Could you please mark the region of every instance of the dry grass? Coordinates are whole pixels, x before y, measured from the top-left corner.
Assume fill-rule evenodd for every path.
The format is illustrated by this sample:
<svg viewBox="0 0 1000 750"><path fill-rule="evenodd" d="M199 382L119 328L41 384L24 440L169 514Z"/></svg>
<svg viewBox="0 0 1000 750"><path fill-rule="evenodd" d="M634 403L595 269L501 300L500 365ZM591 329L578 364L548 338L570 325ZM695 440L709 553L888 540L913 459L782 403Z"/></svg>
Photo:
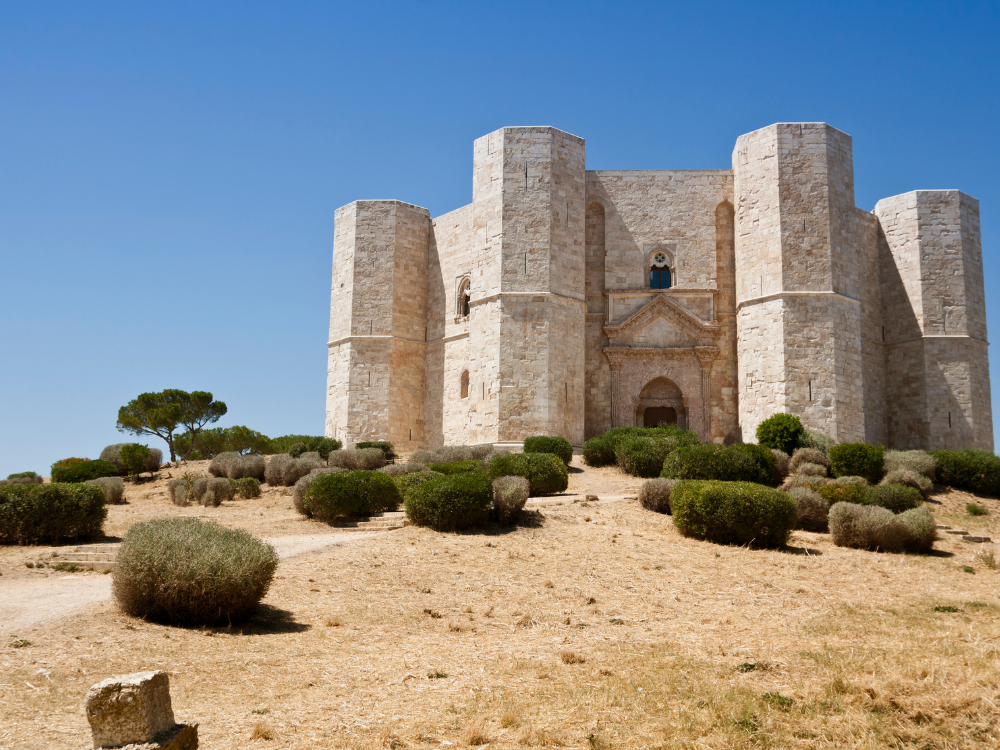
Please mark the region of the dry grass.
<svg viewBox="0 0 1000 750"><path fill-rule="evenodd" d="M256 741L272 748L429 748L487 738L490 747L641 748L989 748L1000 742L1000 572L975 561L976 547L946 535L933 556L888 555L833 547L828 535L794 531L790 550L772 551L725 547L680 537L669 517L643 510L635 500L545 507L536 525L497 533L441 534L413 527L282 562L260 616L240 627L190 631L125 618L106 602L66 620L15 635L31 644L17 649L0 642L0 697L5 709L0 746L31 750L84 746L90 736L80 703L89 686L110 675L145 669L168 669L177 719L197 721L204 748L244 748L266 710L273 739ZM931 497L940 521L1000 537L1000 501L953 492ZM258 506L262 525L284 527L266 497L217 508L175 508L165 497L157 501L164 513L206 512L237 525L255 521L243 508ZM11 575L41 554L40 547L2 551L0 597ZM992 515L970 520L963 510L970 500L988 506ZM565 666L562 652L586 656L584 662ZM308 521L294 521L295 534L314 527ZM571 474L579 488L589 475Z"/></svg>
<svg viewBox="0 0 1000 750"><path fill-rule="evenodd" d="M259 721L255 723L250 738L252 740L264 740L269 741L275 739L275 734L273 729L269 723L265 721Z"/></svg>

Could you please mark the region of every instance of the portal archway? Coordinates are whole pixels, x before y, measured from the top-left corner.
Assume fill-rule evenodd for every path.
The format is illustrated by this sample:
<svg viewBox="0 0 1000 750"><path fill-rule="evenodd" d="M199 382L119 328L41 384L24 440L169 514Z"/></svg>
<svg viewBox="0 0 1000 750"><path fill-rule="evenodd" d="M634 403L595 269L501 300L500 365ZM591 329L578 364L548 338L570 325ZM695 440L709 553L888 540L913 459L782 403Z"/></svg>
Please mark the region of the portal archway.
<svg viewBox="0 0 1000 750"><path fill-rule="evenodd" d="M687 429L687 411L684 394L674 381L666 377L660 376L649 381L642 389L636 402L635 417L635 426L654 427L664 423L669 424L674 424L683 429Z"/></svg>

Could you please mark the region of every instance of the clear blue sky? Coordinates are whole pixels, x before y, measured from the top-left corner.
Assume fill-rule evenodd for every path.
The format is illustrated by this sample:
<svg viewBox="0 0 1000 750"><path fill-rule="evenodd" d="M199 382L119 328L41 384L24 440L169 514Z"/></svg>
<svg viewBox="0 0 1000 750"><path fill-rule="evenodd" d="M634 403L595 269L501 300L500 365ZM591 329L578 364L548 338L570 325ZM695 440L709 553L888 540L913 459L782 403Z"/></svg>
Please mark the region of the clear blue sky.
<svg viewBox="0 0 1000 750"><path fill-rule="evenodd" d="M27 469L46 474L52 461L69 456L96 457L103 445L126 439L114 429L118 407L139 393L171 387L210 390L230 406L221 425L244 424L271 435L323 431L333 212L358 198L395 198L425 206L436 216L471 201L472 141L502 125L552 125L586 138L590 169L729 168L736 136L778 121L825 121L853 135L857 204L869 211L879 198L915 189L958 188L980 199L990 334L1000 336L1000 156L997 127L1000 35L997 4L945 3L534 3L2 3L0 10L0 476ZM994 403L1000 406L1000 359L991 351Z"/></svg>

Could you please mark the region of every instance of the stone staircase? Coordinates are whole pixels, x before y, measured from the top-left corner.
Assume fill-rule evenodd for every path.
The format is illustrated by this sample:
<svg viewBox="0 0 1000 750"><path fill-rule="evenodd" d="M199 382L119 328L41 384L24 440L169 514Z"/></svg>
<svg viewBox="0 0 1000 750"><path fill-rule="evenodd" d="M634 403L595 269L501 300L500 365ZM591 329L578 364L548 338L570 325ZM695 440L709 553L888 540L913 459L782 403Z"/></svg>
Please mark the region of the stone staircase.
<svg viewBox="0 0 1000 750"><path fill-rule="evenodd" d="M361 531L366 532L395 530L411 524L406 518L404 511L396 511L394 512L386 512L374 515L366 519L349 522L336 528L343 531Z"/></svg>
<svg viewBox="0 0 1000 750"><path fill-rule="evenodd" d="M79 569L103 571L112 569L119 544L106 544L104 545L94 545L80 546L60 556L59 562L63 562L75 566Z"/></svg>

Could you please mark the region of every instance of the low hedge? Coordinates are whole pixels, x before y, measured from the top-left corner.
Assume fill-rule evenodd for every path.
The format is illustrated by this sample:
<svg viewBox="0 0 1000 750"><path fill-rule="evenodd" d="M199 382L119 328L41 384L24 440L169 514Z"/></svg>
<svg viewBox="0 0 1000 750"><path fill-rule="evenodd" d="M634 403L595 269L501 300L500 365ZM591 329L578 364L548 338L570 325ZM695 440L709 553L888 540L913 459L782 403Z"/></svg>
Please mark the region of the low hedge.
<svg viewBox="0 0 1000 750"><path fill-rule="evenodd" d="M937 450L928 452L937 461L936 472L937 480L942 484L975 493L996 496L1000 496L1000 458L988 451L971 449L962 450Z"/></svg>
<svg viewBox="0 0 1000 750"><path fill-rule="evenodd" d="M598 436L585 441L582 451L582 456L583 460L588 466L595 467L605 466L614 464L616 460L615 455L614 448L611 441L607 440L602 436Z"/></svg>
<svg viewBox="0 0 1000 750"><path fill-rule="evenodd" d="M446 475L469 473L483 470L483 462L474 460L467 460L461 461L429 464L427 468L431 471Z"/></svg>
<svg viewBox="0 0 1000 750"><path fill-rule="evenodd" d="M411 488L406 493L405 507L407 517L416 525L429 527L439 531L453 531L478 526L488 521L493 501L493 489L491 481L481 473L470 474L466 473L443 477ZM536 454L548 456L565 468L561 461L550 454Z"/></svg>
<svg viewBox="0 0 1000 750"><path fill-rule="evenodd" d="M172 518L135 523L125 534L117 554L112 587L115 598L125 613L137 617L187 626L210 625L226 625L244 619L252 613L269 588L278 563L278 557L273 547L244 531L231 529L193 518Z"/></svg>
<svg viewBox="0 0 1000 750"><path fill-rule="evenodd" d="M405 498L406 492L411 488L430 481L441 478L446 475L435 471L425 470L424 471L412 472L402 475L393 478L401 494Z"/></svg>
<svg viewBox="0 0 1000 750"><path fill-rule="evenodd" d="M873 486L858 484L841 485L836 483L825 485L814 485L809 488L822 496L832 507L835 503L844 502L859 505L882 507L896 514L923 506L923 497L917 489L899 484L888 484Z"/></svg>
<svg viewBox="0 0 1000 750"><path fill-rule="evenodd" d="M118 476L119 472L115 464L105 460L67 459L53 464L50 479L54 483L75 483L103 477Z"/></svg>
<svg viewBox="0 0 1000 750"><path fill-rule="evenodd" d="M687 480L709 480L733 482L751 482L775 488L782 481L777 468L777 460L771 451L758 445L738 444L727 446L705 444L678 449L666 457L660 477Z"/></svg>
<svg viewBox="0 0 1000 750"><path fill-rule="evenodd" d="M105 493L101 487L94 484L75 483L71 484L53 483L49 484L28 484L0 486L0 543L25 545L46 543L53 544L74 540L101 536L103 524L107 514Z"/></svg>
<svg viewBox="0 0 1000 750"><path fill-rule="evenodd" d="M884 464L885 450L884 446L861 443L843 443L833 446L829 450L830 467L831 474L835 477L850 475L863 477L868 480L870 484L877 484L884 475Z"/></svg>
<svg viewBox="0 0 1000 750"><path fill-rule="evenodd" d="M537 436L525 438L523 445L523 451L526 453L546 453L556 455L568 466L572 462L573 448L569 441L562 437L552 436Z"/></svg>
<svg viewBox="0 0 1000 750"><path fill-rule="evenodd" d="M835 545L875 551L894 552L926 552L932 549L936 536L936 525L932 512L926 507L912 509L897 515L885 508L847 503L838 503L829 510L829 527Z"/></svg>
<svg viewBox="0 0 1000 750"><path fill-rule="evenodd" d="M383 472L360 470L321 474L317 475L303 500L305 514L318 520L329 523L355 516L368 516L378 513L397 510L402 500L401 493L392 478Z"/></svg>
<svg viewBox="0 0 1000 750"><path fill-rule="evenodd" d="M645 478L659 477L665 458L670 454L672 449L665 440L655 437L635 436L623 439L618 443L617 454L617 465L624 472L630 475Z"/></svg>
<svg viewBox="0 0 1000 750"><path fill-rule="evenodd" d="M355 444L355 449L360 450L368 448L376 448L382 451L386 461L394 460L397 456L394 451L394 446L392 442L388 441L362 441Z"/></svg>
<svg viewBox="0 0 1000 750"><path fill-rule="evenodd" d="M684 535L723 544L754 545L764 547L782 547L797 524L796 501L786 493L754 483L713 481L681 481L671 491L670 502L674 523Z"/></svg>
<svg viewBox="0 0 1000 750"><path fill-rule="evenodd" d="M489 462L486 474L490 481L502 476L521 476L529 481L531 496L559 493L565 491L568 486L568 471L566 465L553 454L543 454L520 453L495 456Z"/></svg>

